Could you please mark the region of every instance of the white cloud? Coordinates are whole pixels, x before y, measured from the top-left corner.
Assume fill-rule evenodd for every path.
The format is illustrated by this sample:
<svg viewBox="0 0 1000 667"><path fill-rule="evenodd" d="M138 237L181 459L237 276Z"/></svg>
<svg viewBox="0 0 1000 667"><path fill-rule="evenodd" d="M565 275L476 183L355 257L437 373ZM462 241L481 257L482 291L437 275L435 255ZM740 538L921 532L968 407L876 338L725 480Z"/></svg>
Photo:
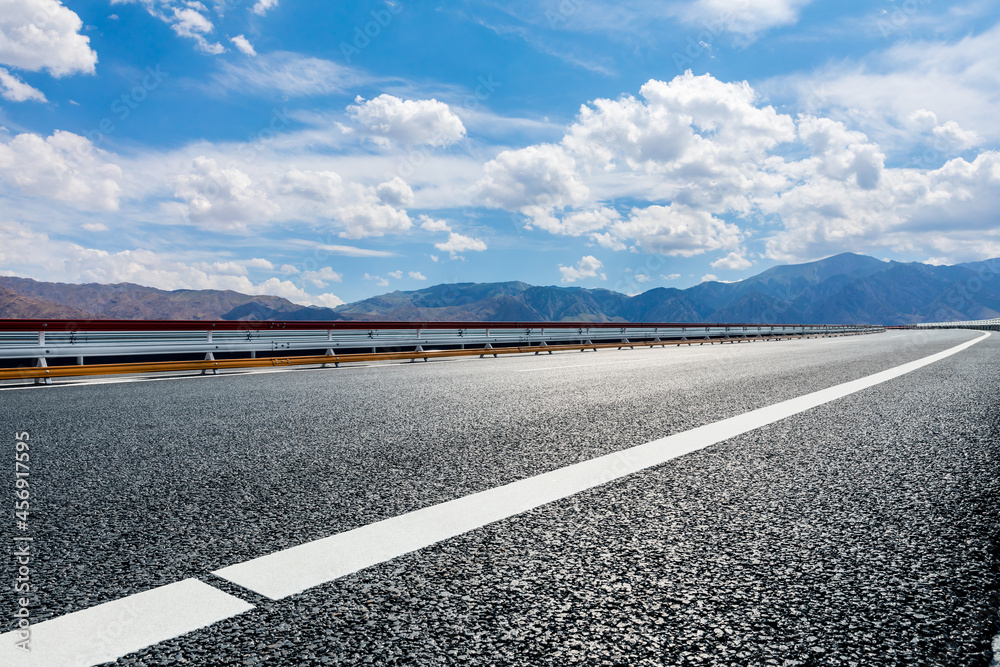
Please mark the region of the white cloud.
<svg viewBox="0 0 1000 667"><path fill-rule="evenodd" d="M447 221L431 218L425 215L421 215L418 219L420 222L420 227L425 230L432 232L447 232L451 231L451 228Z"/></svg>
<svg viewBox="0 0 1000 667"><path fill-rule="evenodd" d="M725 31L751 37L772 28L795 24L798 20L801 9L812 0L689 0L677 10L683 20L713 33Z"/></svg>
<svg viewBox="0 0 1000 667"><path fill-rule="evenodd" d="M414 192L404 180L397 176L389 181L382 183L375 187L375 192L381 203L392 206L401 207L412 205L414 198Z"/></svg>
<svg viewBox="0 0 1000 667"><path fill-rule="evenodd" d="M388 287L389 283L388 279L382 277L377 275L373 275L366 272L363 277L365 281L366 280L374 281L379 286L384 287Z"/></svg>
<svg viewBox="0 0 1000 667"><path fill-rule="evenodd" d="M580 211L558 217L544 213L537 213L532 219L531 224L554 234L577 236L603 229L610 223L620 219L620 215L615 209L607 207L601 207L595 209Z"/></svg>
<svg viewBox="0 0 1000 667"><path fill-rule="evenodd" d="M479 252L487 250L487 244L482 240L453 232L451 232L447 241L435 244L435 247L439 250L449 252L452 258L456 257L458 253L469 251Z"/></svg>
<svg viewBox="0 0 1000 667"><path fill-rule="evenodd" d="M0 181L11 184L27 195L49 198L73 204L91 210L118 210L121 191L122 169L110 161L111 155L94 147L90 140L72 133L57 130L47 139L35 134L20 134L6 143L0 143Z"/></svg>
<svg viewBox="0 0 1000 667"><path fill-rule="evenodd" d="M611 236L622 241L633 241L639 249L649 253L690 257L714 250L733 248L741 241L741 232L737 226L717 218L706 211L673 204L666 206L655 205L644 208L633 208L628 219L613 224L610 229Z"/></svg>
<svg viewBox="0 0 1000 667"><path fill-rule="evenodd" d="M83 25L78 15L57 0L0 0L0 63L23 70L34 71L46 69L54 76L58 77L74 73L94 73L98 55L89 45L89 38L78 33Z"/></svg>
<svg viewBox="0 0 1000 667"><path fill-rule="evenodd" d="M636 274L634 277L636 282L641 284L642 283L646 283L651 281L653 279L649 275L645 274Z"/></svg>
<svg viewBox="0 0 1000 667"><path fill-rule="evenodd" d="M723 257L715 261L711 262L711 267L716 269L737 270L746 270L754 264L738 252L734 251Z"/></svg>
<svg viewBox="0 0 1000 667"><path fill-rule="evenodd" d="M681 278L681 274L673 273L674 274L664 275L660 275L661 279L667 280L669 281L676 280Z"/></svg>
<svg viewBox="0 0 1000 667"><path fill-rule="evenodd" d="M42 92L27 84L4 68L0 67L0 96L9 101L16 102L33 101L44 102L48 101Z"/></svg>
<svg viewBox="0 0 1000 667"><path fill-rule="evenodd" d="M393 257L397 255L393 252L362 248L352 246L329 244L321 244L316 247L322 251L337 255L356 257ZM311 241L306 244L312 245Z"/></svg>
<svg viewBox="0 0 1000 667"><path fill-rule="evenodd" d="M108 231L109 227L102 223L91 222L89 223L83 223L80 227L86 231L95 232L101 232Z"/></svg>
<svg viewBox="0 0 1000 667"><path fill-rule="evenodd" d="M1000 23L974 35L968 35L956 41L930 41L902 40L880 53L868 54L862 62L840 61L814 71L776 78L765 85L765 90L773 96L793 96L813 114L823 113L836 119L850 121L885 146L905 150L921 143L921 138L912 131L912 117L917 113L937 124L937 118L954 123L986 140L1000 141L1000 126L995 121L996 109L1000 104L1000 49L995 48L1000 38ZM963 139L966 144L972 139L967 134ZM962 149L961 145L947 150Z"/></svg>
<svg viewBox="0 0 1000 667"><path fill-rule="evenodd" d="M583 256L575 267L559 265L559 270L562 276L561 281L565 283L570 283L587 278L599 278L606 281L606 274L598 272L603 268L603 263L599 260L592 256Z"/></svg>
<svg viewBox="0 0 1000 667"><path fill-rule="evenodd" d="M249 56L256 56L257 54L253 46L243 34L240 34L229 39L242 54Z"/></svg>
<svg viewBox="0 0 1000 667"><path fill-rule="evenodd" d="M332 308L342 305L345 303L343 299L331 293L325 293L320 295L313 297L310 305L314 305Z"/></svg>
<svg viewBox="0 0 1000 667"><path fill-rule="evenodd" d="M342 179L338 173L330 171L307 171L291 168L284 173L278 185L277 190L282 195L295 195L326 204L334 201L342 194Z"/></svg>
<svg viewBox="0 0 1000 667"><path fill-rule="evenodd" d="M421 281L425 281L428 279L422 273L415 271L408 272L408 277L413 280Z"/></svg>
<svg viewBox="0 0 1000 667"><path fill-rule="evenodd" d="M261 55L252 59L242 61L238 64L226 62L220 63L219 72L214 75L214 83L206 89L210 92L220 90L242 93L278 93L292 97L300 97L331 94L344 91L360 82L360 78L350 69L331 61L287 52L275 52Z"/></svg>
<svg viewBox="0 0 1000 667"><path fill-rule="evenodd" d="M279 212L279 207L269 199L266 193L256 185L249 175L235 166L223 168L212 158L201 156L195 158L189 171L176 177L174 196L184 202L182 212L192 220L219 223L223 228L244 229L248 223L266 221Z"/></svg>
<svg viewBox="0 0 1000 667"><path fill-rule="evenodd" d="M260 16L265 15L267 11L277 6L278 4L278 0L258 0L251 9L252 12Z"/></svg>
<svg viewBox="0 0 1000 667"><path fill-rule="evenodd" d="M532 225L554 233L578 235L589 233L594 241L608 247L621 247L620 239L596 231L614 227L619 213L600 202L620 198L668 201L711 211L747 213L752 207L750 199L755 192L781 186L785 177L766 171L770 151L797 138L794 120L768 106L758 106L757 93L746 83L724 83L709 76L694 76L689 72L668 82L651 80L641 88L642 100L627 95L616 100L600 99L582 107L576 121L567 130L560 144L542 144L502 153L484 166L484 175L474 191L488 205L529 215Z"/></svg>
<svg viewBox="0 0 1000 667"><path fill-rule="evenodd" d="M351 190L355 202L338 207L334 212L334 216L343 228L339 236L350 239L357 239L374 236L382 236L388 233L404 233L411 228L412 222L406 211L396 207L412 202L413 192L403 180L395 176L394 179L374 187L364 187L353 183Z"/></svg>
<svg viewBox="0 0 1000 667"><path fill-rule="evenodd" d="M435 99L423 100L405 100L383 93L370 101L358 96L354 104L348 107L349 114L379 143L385 145L396 142L405 146L418 145L447 146L460 140L466 135L466 130L460 118L449 109L448 105Z"/></svg>
<svg viewBox="0 0 1000 667"><path fill-rule="evenodd" d="M390 272L387 273L388 277L398 280L402 279L403 275L403 273L400 269L396 271Z"/></svg>
<svg viewBox="0 0 1000 667"><path fill-rule="evenodd" d="M952 149L963 150L979 145L982 141L976 132L962 129L955 121L949 120L943 124L935 126L931 131L934 135L944 140Z"/></svg>
<svg viewBox="0 0 1000 667"><path fill-rule="evenodd" d="M406 212L387 205L364 202L341 207L336 211L337 217L344 229L339 235L348 239L358 239L375 236L382 236L388 233L402 233L409 230L412 223Z"/></svg>
<svg viewBox="0 0 1000 667"><path fill-rule="evenodd" d="M342 282L342 274L336 272L330 267L324 267L318 270L302 272L302 279L317 287L324 288L328 282Z"/></svg>
<svg viewBox="0 0 1000 667"><path fill-rule="evenodd" d="M713 274L705 274L700 278L700 282L704 283L705 282L719 282L718 277Z"/></svg>
<svg viewBox="0 0 1000 667"><path fill-rule="evenodd" d="M541 214L550 209L582 204L591 196L576 170L576 161L562 146L543 144L510 151L504 151L484 166L484 178L476 184L476 194L484 199L487 205L512 210L521 210Z"/></svg>
<svg viewBox="0 0 1000 667"><path fill-rule="evenodd" d="M200 50L205 53L215 55L225 52L226 48L217 42L211 42L205 37L214 31L214 25L208 17L209 11L205 5L195 0L111 0L111 4L129 4L137 2L143 6L152 16L168 24L173 31L179 36L192 39Z"/></svg>
<svg viewBox="0 0 1000 667"><path fill-rule="evenodd" d="M268 260L261 258L252 258L244 263L249 268L264 270L273 271L275 266Z"/></svg>

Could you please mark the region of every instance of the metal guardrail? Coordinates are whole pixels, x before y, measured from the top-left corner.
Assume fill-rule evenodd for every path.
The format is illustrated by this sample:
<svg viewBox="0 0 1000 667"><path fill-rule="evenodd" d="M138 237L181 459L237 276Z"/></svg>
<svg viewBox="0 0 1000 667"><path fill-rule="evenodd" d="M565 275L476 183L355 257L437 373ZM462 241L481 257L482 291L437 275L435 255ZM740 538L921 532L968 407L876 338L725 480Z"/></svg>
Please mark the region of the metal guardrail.
<svg viewBox="0 0 1000 667"><path fill-rule="evenodd" d="M854 325L788 325L664 323L442 322L242 322L94 320L82 321L48 320L0 320L0 360L35 360L38 365L47 365L45 360L69 358L82 365L87 358L104 357L203 355L212 360L215 354L226 354L279 356L321 350L329 356L342 351L386 351L481 348L602 342L724 339L734 337L762 337L881 332L882 327Z"/></svg>
<svg viewBox="0 0 1000 667"><path fill-rule="evenodd" d="M965 329L995 331L1000 331L1000 318L983 320L930 323L925 323L909 325L905 328L924 329Z"/></svg>

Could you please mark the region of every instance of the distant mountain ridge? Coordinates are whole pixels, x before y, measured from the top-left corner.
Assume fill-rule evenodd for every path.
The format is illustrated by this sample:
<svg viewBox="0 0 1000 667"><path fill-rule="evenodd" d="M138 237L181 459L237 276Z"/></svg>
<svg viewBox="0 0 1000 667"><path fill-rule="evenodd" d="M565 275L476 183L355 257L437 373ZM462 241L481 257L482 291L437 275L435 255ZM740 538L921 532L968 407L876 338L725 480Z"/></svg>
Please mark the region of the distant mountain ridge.
<svg viewBox="0 0 1000 667"><path fill-rule="evenodd" d="M271 320L482 321L690 322L900 324L1000 317L1000 258L951 266L882 261L868 256L845 253L814 262L773 267L757 275L735 283L706 282L684 290L660 287L632 296L608 290L575 287L535 286L520 282L441 284L414 291L396 291L330 309L300 306L280 297L248 295L230 291L202 290L167 291L125 283L114 285L73 285L0 277L0 317Z"/></svg>
<svg viewBox="0 0 1000 667"><path fill-rule="evenodd" d="M133 319L220 320L235 308L254 303L273 312L300 310L304 307L277 296L252 296L228 290L181 290L169 291L128 283L106 285L97 283L75 284L42 282L24 278L0 276L0 317L14 319L44 318L59 319Z"/></svg>

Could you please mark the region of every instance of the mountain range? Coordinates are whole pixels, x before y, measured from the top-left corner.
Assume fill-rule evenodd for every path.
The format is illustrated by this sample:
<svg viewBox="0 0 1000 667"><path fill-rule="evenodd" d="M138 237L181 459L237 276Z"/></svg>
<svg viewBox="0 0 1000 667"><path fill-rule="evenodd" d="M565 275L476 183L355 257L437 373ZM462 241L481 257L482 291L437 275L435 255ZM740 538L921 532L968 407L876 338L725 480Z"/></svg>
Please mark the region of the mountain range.
<svg viewBox="0 0 1000 667"><path fill-rule="evenodd" d="M656 288L633 296L609 290L529 285L522 282L440 284L416 291L397 291L333 308L305 307L276 296L253 296L231 291L207 290L162 290L126 283L111 285L49 283L14 277L0 277L0 318L225 319L229 320L536 321L810 323L876 323L890 325L1000 317L1000 259L946 266L886 261L846 252L817 262L774 267L737 283L705 282L687 289Z"/></svg>

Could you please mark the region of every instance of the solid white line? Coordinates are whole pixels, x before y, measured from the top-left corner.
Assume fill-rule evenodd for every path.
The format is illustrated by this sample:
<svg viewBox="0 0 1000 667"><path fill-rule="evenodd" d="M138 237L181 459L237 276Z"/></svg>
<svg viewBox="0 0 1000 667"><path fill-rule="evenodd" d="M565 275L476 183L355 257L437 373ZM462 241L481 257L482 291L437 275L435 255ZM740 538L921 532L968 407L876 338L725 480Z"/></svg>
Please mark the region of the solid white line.
<svg viewBox="0 0 1000 667"><path fill-rule="evenodd" d="M252 605L196 579L188 579L75 612L30 626L29 652L15 647L20 638L17 630L0 635L0 664L7 666L44 667L86 667L116 660L120 657L149 646L179 636L252 609Z"/></svg>
<svg viewBox="0 0 1000 667"><path fill-rule="evenodd" d="M723 441L906 374L962 351L988 337L988 332L975 339L938 353L891 369L608 455L412 512L217 570L214 574L273 599L280 599L503 519L519 514Z"/></svg>

